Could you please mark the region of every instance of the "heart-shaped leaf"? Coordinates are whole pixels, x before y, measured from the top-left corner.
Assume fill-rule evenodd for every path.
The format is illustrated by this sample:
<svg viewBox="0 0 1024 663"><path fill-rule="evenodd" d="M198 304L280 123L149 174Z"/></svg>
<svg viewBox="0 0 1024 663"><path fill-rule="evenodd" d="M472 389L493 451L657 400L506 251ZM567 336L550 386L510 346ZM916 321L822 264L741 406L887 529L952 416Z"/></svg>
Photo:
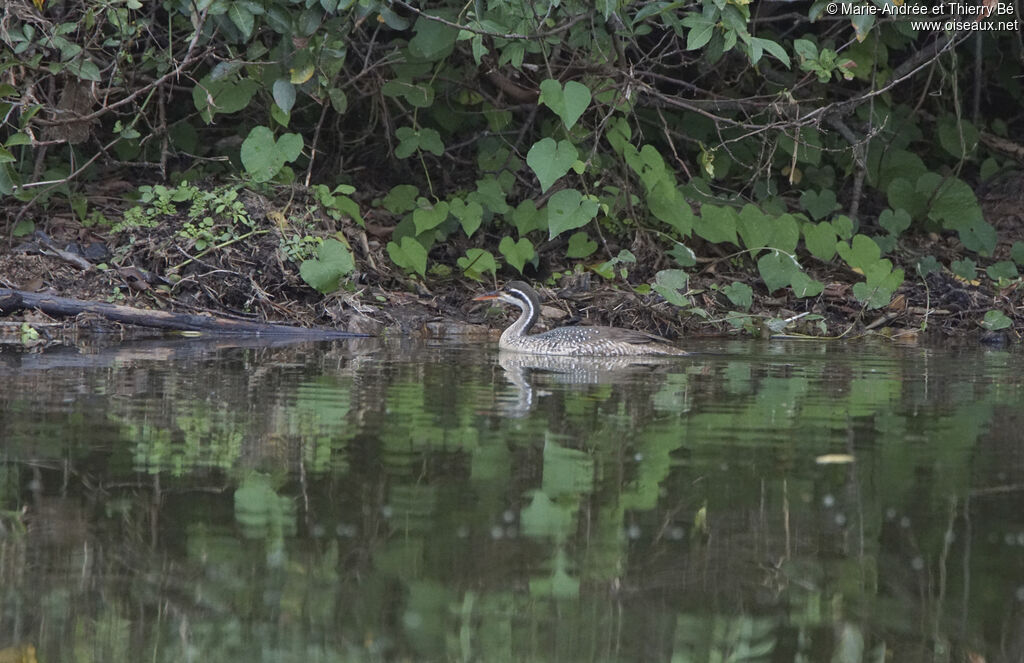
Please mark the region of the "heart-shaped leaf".
<svg viewBox="0 0 1024 663"><path fill-rule="evenodd" d="M486 272L490 272L492 275L496 273L497 265L494 256L488 251L478 248L472 248L467 250L466 255L457 260L458 266L463 270L465 275L476 280L480 280L481 276Z"/></svg>
<svg viewBox="0 0 1024 663"><path fill-rule="evenodd" d="M982 326L992 331L996 331L1008 328L1012 325L1012 320L999 310L991 310L986 313L982 322Z"/></svg>
<svg viewBox="0 0 1024 663"><path fill-rule="evenodd" d="M449 212L449 204L443 201L431 206L425 199L421 198L419 207L413 211L413 220L416 230L417 235L437 227L447 219Z"/></svg>
<svg viewBox="0 0 1024 663"><path fill-rule="evenodd" d="M705 204L701 206L701 215L694 220L694 229L699 236L712 243L718 243L729 242L738 245L736 231L738 215L734 209L728 207Z"/></svg>
<svg viewBox="0 0 1024 663"><path fill-rule="evenodd" d="M693 250L681 243L676 242L672 249L668 251L668 255L672 256L678 265L682 267L690 267L696 264L696 256Z"/></svg>
<svg viewBox="0 0 1024 663"><path fill-rule="evenodd" d="M317 258L304 261L300 266L300 274L307 284L324 294L337 290L340 279L353 271L355 267L353 256L347 246L335 239L326 239L319 248Z"/></svg>
<svg viewBox="0 0 1024 663"><path fill-rule="evenodd" d="M993 264L986 269L986 274L992 279L996 281L1003 279L1016 279L1019 275L1018 271L1015 265L1012 261L1000 261Z"/></svg>
<svg viewBox="0 0 1024 663"><path fill-rule="evenodd" d="M393 241L388 243L387 248L389 256L396 265L408 270L414 271L423 276L426 270L427 251L414 237L405 236L397 243Z"/></svg>
<svg viewBox="0 0 1024 663"><path fill-rule="evenodd" d="M767 288L770 293L791 283L795 274L802 274L799 268L791 257L778 251L772 251L762 256L758 261L759 272Z"/></svg>
<svg viewBox="0 0 1024 663"><path fill-rule="evenodd" d="M526 263L534 258L535 252L534 246L529 240L524 237L514 242L510 236L505 236L499 244L499 250L509 264L516 268L521 273Z"/></svg>
<svg viewBox="0 0 1024 663"><path fill-rule="evenodd" d="M740 282L736 282L721 288L721 292L726 295L733 304L745 310L749 310L752 304L753 298L753 292L749 285Z"/></svg>
<svg viewBox="0 0 1024 663"><path fill-rule="evenodd" d="M1019 265L1024 266L1024 242L1018 241L1013 243L1010 252L1011 258Z"/></svg>
<svg viewBox="0 0 1024 663"><path fill-rule="evenodd" d="M570 81L563 87L557 80L547 79L541 83L539 101L547 106L560 117L567 130L572 128L589 105L592 99L591 93L588 87L576 81Z"/></svg>
<svg viewBox="0 0 1024 663"><path fill-rule="evenodd" d="M819 220L829 215L839 208L835 192L829 189L826 189L820 192L810 191L804 191L800 198L800 203L803 208L808 211L815 220Z"/></svg>
<svg viewBox="0 0 1024 663"><path fill-rule="evenodd" d="M590 239L587 233L581 231L570 236L566 254L568 258L578 259L587 257L594 253L598 247L597 243Z"/></svg>
<svg viewBox="0 0 1024 663"><path fill-rule="evenodd" d="M511 214L511 220L521 237L534 230L541 230L545 229L546 219L546 214L537 210L535 202L529 198L522 201Z"/></svg>
<svg viewBox="0 0 1024 663"><path fill-rule="evenodd" d="M976 263L970 258L959 259L952 261L950 268L953 273L968 282L974 281L977 277Z"/></svg>
<svg viewBox="0 0 1024 663"><path fill-rule="evenodd" d="M681 237L689 235L692 231L694 222L694 215L689 204L675 185L674 179L664 178L656 183L649 193L647 199L649 209L655 217L673 227Z"/></svg>
<svg viewBox="0 0 1024 663"><path fill-rule="evenodd" d="M544 138L533 145L527 155L527 164L536 174L541 185L542 192L546 192L554 182L566 174L572 165L578 158L578 151L568 140L561 140L557 143L551 138Z"/></svg>
<svg viewBox="0 0 1024 663"><path fill-rule="evenodd" d="M832 260L836 252L837 234L832 224L828 222L822 222L817 224L811 223L806 223L803 228L804 239L807 250L815 257L824 261Z"/></svg>
<svg viewBox="0 0 1024 663"><path fill-rule="evenodd" d="M547 205L548 217L549 238L553 238L565 231L581 227L586 224L595 217L598 211L598 203L590 197L584 198L576 189L566 189L557 192L552 196Z"/></svg>
<svg viewBox="0 0 1024 663"><path fill-rule="evenodd" d="M747 203L740 211L736 225L739 235L747 249L752 251L752 256L756 256L760 249L769 247L771 231L769 223L770 218L756 206Z"/></svg>
<svg viewBox="0 0 1024 663"><path fill-rule="evenodd" d="M893 236L898 236L911 225L911 218L905 209L900 209L894 211L890 209L883 210L879 217L879 224Z"/></svg>
<svg viewBox="0 0 1024 663"><path fill-rule="evenodd" d="M401 127L396 130L396 136L400 142L395 148L394 153L396 158L403 159L407 158L413 154L420 146L420 134L410 127Z"/></svg>
<svg viewBox="0 0 1024 663"><path fill-rule="evenodd" d="M853 237L851 244L841 241L836 244L836 248L840 256L853 268L866 272L874 263L878 262L881 256L881 251L877 244L870 238L864 235L858 234Z"/></svg>
<svg viewBox="0 0 1024 663"><path fill-rule="evenodd" d="M294 133L285 134L275 141L272 130L264 126L257 126L252 129L242 145L240 155L242 163L249 175L257 182L267 182L280 172L286 162L294 161L300 155L303 144L302 136Z"/></svg>
<svg viewBox="0 0 1024 663"><path fill-rule="evenodd" d="M652 289L662 295L668 302L680 307L688 306L690 303L685 294L688 282L688 275L684 270L670 269L659 271L656 275L654 284L652 284Z"/></svg>
<svg viewBox="0 0 1024 663"><path fill-rule="evenodd" d="M460 198L453 198L450 204L450 213L459 220L467 237L471 237L481 225L483 211L482 207L479 203L474 201L467 204Z"/></svg>
<svg viewBox="0 0 1024 663"><path fill-rule="evenodd" d="M886 189L888 204L895 210L903 210L913 219L922 219L927 211L929 196L915 190L914 184L901 176L890 181Z"/></svg>

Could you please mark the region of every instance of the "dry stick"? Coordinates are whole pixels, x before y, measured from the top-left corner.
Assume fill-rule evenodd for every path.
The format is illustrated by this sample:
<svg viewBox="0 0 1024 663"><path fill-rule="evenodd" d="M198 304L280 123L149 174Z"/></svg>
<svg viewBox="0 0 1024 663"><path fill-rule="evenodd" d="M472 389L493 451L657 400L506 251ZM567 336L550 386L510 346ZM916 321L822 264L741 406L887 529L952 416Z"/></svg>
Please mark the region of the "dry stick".
<svg viewBox="0 0 1024 663"><path fill-rule="evenodd" d="M205 57L210 51L194 56L190 56L196 45L208 10L204 10L200 16L198 25L186 52L186 58L172 71L117 102L103 107L88 115L71 118L65 120L41 121L43 125L58 125L73 122L85 122L99 117L116 108L129 103L142 94L151 92L167 80L178 75L189 65ZM73 180L101 156L114 146L122 138L118 136L105 145L84 164L65 177L57 180L42 181L19 185L16 189L27 189L42 186L62 184ZM32 206L42 191L30 201L23 205L12 221L16 224Z"/></svg>
<svg viewBox="0 0 1024 663"><path fill-rule="evenodd" d="M216 245L211 246L201 252L177 265L169 267L167 271L176 271L180 269L194 261L197 261L204 256L213 251L230 245L250 237L270 233L271 229L254 230L242 235L230 239Z"/></svg>
<svg viewBox="0 0 1024 663"><path fill-rule="evenodd" d="M200 14L199 21L185 54L185 59L173 70L122 99L109 105L103 107L85 116L77 116L63 120L41 121L41 124L50 125L57 125L75 122L85 122L98 118L119 107L129 103L141 95L161 85L166 81L181 74L187 66L207 56L212 50L193 56L191 54L197 43L209 9L205 9Z"/></svg>
<svg viewBox="0 0 1024 663"><path fill-rule="evenodd" d="M587 14L580 14L572 18L566 23L551 30L530 35L515 33L503 33L493 32L460 24L425 12L400 0L390 0L390 2L427 20L440 23L449 27L479 35L511 40L539 40L551 36L560 34L566 31L585 18Z"/></svg>
<svg viewBox="0 0 1024 663"><path fill-rule="evenodd" d="M852 147L856 164L856 168L849 212L850 218L857 219L866 170L865 147L866 139L861 139L837 116L831 116L828 121Z"/></svg>
<svg viewBox="0 0 1024 663"><path fill-rule="evenodd" d="M317 152L318 141L325 118L328 104L323 102L320 117L317 123L312 141L308 168L304 185L309 188L311 179L311 175Z"/></svg>
<svg viewBox="0 0 1024 663"><path fill-rule="evenodd" d="M53 316L75 316L85 313L91 313L112 321L170 330L204 331L252 336L280 336L303 339L333 339L363 337L368 335L319 327L309 328L241 320L216 316L188 314L137 308L109 303L61 297L48 294L0 288L0 299L3 303L5 313L28 309L37 309Z"/></svg>

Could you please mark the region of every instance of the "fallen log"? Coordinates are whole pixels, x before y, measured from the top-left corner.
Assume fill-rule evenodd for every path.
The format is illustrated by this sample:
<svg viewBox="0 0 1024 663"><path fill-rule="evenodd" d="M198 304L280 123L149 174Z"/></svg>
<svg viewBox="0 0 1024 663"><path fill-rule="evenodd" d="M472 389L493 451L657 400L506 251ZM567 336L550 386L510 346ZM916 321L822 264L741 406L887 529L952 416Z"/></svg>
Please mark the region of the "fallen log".
<svg viewBox="0 0 1024 663"><path fill-rule="evenodd" d="M186 314L163 311L140 309L122 305L60 297L48 294L0 288L0 316L27 309L37 309L51 316L74 316L84 313L93 314L112 321L148 327L173 330L265 336L285 336L315 339L333 339L363 337L368 335L324 328L309 328L231 319L202 314Z"/></svg>

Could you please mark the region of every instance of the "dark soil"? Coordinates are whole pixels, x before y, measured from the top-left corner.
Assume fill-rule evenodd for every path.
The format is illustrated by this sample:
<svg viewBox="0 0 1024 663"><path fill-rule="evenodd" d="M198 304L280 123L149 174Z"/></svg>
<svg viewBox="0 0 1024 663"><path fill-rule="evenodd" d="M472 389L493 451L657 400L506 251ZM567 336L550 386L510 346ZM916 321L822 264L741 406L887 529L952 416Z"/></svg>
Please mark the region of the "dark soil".
<svg viewBox="0 0 1024 663"><path fill-rule="evenodd" d="M284 191L279 207L255 193L242 196L257 233L204 254L178 232L185 219L163 218L157 227L110 233L69 223L36 221L38 236L0 238L0 287L149 308L336 329L360 333L432 336L459 334L489 335L519 311L500 312L471 298L496 285L459 278L431 277L425 283L401 273L388 259L385 247L396 220L375 209L365 229L352 221L316 218L309 224L320 237L342 232L356 256L357 270L338 292L323 297L301 280L298 263L287 259L280 247L283 232L266 211L296 204L302 191ZM580 267L567 274L566 266L542 261L540 272L526 277L539 285L545 275L563 274L540 292L548 299L544 310L550 324L605 324L640 329L674 339L692 336L747 333L848 337L871 333L915 341L922 333L970 337L990 343L1015 343L1024 332L1024 310L1020 280L1000 291L978 266L981 280L968 283L945 270L922 279L912 269L918 257L931 254L944 265L967 254L953 235L932 235L905 238L893 259L906 269L907 279L886 308L868 311L852 296L852 287L861 277L843 266L805 259L812 276L828 285L820 296L801 300L782 290L771 296L756 276L756 266L746 255L705 258L691 274L691 302L704 313L682 311L653 293L641 295L620 283L608 282ZM981 193L987 218L999 231L1000 245L992 261L1008 259L1010 245L1024 238L1024 175L1015 184ZM37 313L20 313L0 318L0 336L8 342L21 342L21 322L68 331L125 332L117 325L86 319L56 321ZM628 247L637 257L626 279L634 285L651 282L659 269L670 267L661 247L641 232L629 246L607 242L606 256ZM749 318L736 318L735 307L718 289L733 282L746 282L756 293ZM1001 332L988 332L979 324L989 310L1001 310L1014 324ZM451 265L466 247L436 247L430 258ZM80 257L73 265L48 247L60 248ZM520 277L512 272L499 274L501 280ZM793 318L787 326L776 321Z"/></svg>

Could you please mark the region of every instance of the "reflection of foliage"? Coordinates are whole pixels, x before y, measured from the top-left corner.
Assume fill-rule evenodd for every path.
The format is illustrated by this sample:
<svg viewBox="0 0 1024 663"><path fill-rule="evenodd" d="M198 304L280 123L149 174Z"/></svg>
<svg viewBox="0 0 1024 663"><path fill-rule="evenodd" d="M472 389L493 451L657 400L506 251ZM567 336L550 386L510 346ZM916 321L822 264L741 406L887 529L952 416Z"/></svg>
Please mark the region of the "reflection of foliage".
<svg viewBox="0 0 1024 663"><path fill-rule="evenodd" d="M1007 412L1019 412L1024 390L997 356L959 367L958 380L926 384L920 358L861 365L844 352L751 361L742 357L685 363L626 384L572 385L547 372L528 376L542 396L528 416L513 420L496 417L488 407L515 388L472 361L296 365L321 359L299 354L256 372L243 363L166 381L110 405L121 436L108 446L120 460L90 474L105 486L89 545L98 550L90 581L105 592L128 591L133 600L96 613L78 580L43 594L89 619L59 622L74 641L113 637L91 651L112 651L127 627L133 642L162 643L162 660L181 660L190 649L217 661L273 655L274 660L651 660L822 660L844 651L871 656L883 642L918 642L924 614L944 638L943 602L960 602L964 572L949 539L951 498L961 499L993 461L987 430ZM65 457L76 467L106 461L88 450L86 430L104 430L80 411L33 426L23 404L8 428L9 453L57 468ZM1004 597L1005 561L1019 548L981 541L972 561L972 587ZM0 611L29 602L23 584L37 572L20 561L0 567ZM21 478L10 462L0 466L0 496L16 500ZM854 452L857 466L814 466L815 455ZM968 628L981 634L983 621L1006 607L989 598ZM153 567L145 541L156 531L167 551ZM29 530L28 538L38 550L59 550L59 544ZM140 469L151 475L159 506L137 483ZM218 482L209 492L180 492L184 481L207 489L212 467ZM198 380L221 386L215 398L192 387ZM58 471L44 466L45 486L58 485ZM72 438L41 440L66 424ZM151 623L146 615L165 602L172 606ZM945 573L945 595L932 587L938 572ZM157 578L125 587L124 576ZM985 536L1004 524L990 514ZM56 624L56 608L35 610ZM132 478L132 490L109 488ZM271 479L249 468L273 469ZM112 498L129 505L110 510Z"/></svg>
<svg viewBox="0 0 1024 663"><path fill-rule="evenodd" d="M280 564L280 556L276 553L283 552L285 536L294 536L296 509L291 498L279 496L265 476L257 474L249 474L242 482L234 495L235 517L245 538L250 539L265 540L276 564Z"/></svg>

